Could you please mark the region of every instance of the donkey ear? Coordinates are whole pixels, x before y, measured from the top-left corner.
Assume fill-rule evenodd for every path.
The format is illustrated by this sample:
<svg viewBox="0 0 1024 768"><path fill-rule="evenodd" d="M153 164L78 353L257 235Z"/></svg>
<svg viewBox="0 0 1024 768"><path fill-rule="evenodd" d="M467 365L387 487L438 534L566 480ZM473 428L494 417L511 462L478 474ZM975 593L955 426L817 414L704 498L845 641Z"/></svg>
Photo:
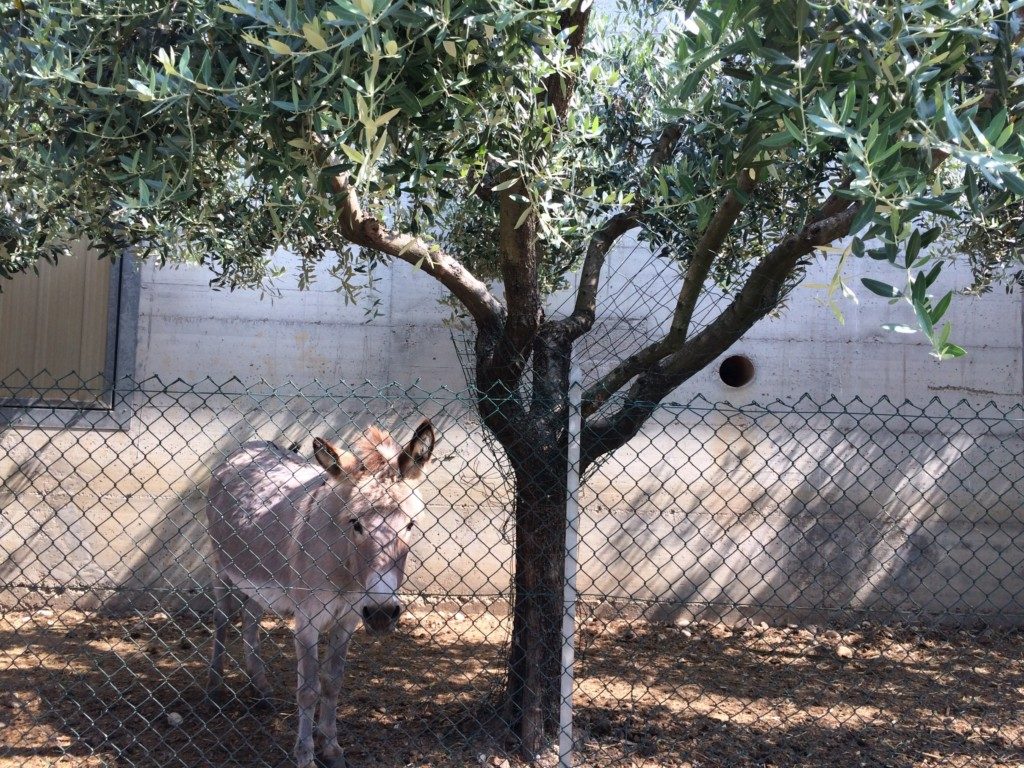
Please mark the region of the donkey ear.
<svg viewBox="0 0 1024 768"><path fill-rule="evenodd" d="M421 476L423 468L431 458L435 443L435 432L429 420L424 420L416 429L412 439L399 459L399 469L402 476L413 480Z"/></svg>
<svg viewBox="0 0 1024 768"><path fill-rule="evenodd" d="M337 478L342 474L341 457L337 449L330 442L318 437L313 439L313 445L314 455L319 464L333 477Z"/></svg>

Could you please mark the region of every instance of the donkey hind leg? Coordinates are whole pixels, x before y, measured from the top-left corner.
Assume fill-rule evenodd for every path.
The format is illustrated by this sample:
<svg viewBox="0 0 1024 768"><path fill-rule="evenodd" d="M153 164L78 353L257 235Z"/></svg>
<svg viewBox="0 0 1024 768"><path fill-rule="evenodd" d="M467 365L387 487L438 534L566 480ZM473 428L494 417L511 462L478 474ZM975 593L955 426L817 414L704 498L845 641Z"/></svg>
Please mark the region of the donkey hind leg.
<svg viewBox="0 0 1024 768"><path fill-rule="evenodd" d="M207 689L207 697L210 703L217 704L223 702L224 692L223 673L226 636L231 617L231 596L228 584L220 578L214 577L213 590L215 602L214 613L214 634L210 665L210 671Z"/></svg>
<svg viewBox="0 0 1024 768"><path fill-rule="evenodd" d="M259 698L262 703L268 703L272 695L272 689L268 681L267 668L260 652L260 619L263 612L261 606L254 600L250 598L243 598L242 605L242 631L244 654L244 663L251 683L258 693Z"/></svg>
<svg viewBox="0 0 1024 768"><path fill-rule="evenodd" d="M317 734L322 756L330 768L344 768L345 762L342 749L337 741L337 703L344 675L348 645L358 620L354 619L341 621L331 630L325 658L320 670L321 694L317 727Z"/></svg>
<svg viewBox="0 0 1024 768"><path fill-rule="evenodd" d="M295 633L295 639L298 673L296 695L298 710L298 731L294 752L297 768L315 768L313 731L313 718L316 705L320 695L320 687L318 651L319 630L310 620L299 621L301 613L297 611Z"/></svg>

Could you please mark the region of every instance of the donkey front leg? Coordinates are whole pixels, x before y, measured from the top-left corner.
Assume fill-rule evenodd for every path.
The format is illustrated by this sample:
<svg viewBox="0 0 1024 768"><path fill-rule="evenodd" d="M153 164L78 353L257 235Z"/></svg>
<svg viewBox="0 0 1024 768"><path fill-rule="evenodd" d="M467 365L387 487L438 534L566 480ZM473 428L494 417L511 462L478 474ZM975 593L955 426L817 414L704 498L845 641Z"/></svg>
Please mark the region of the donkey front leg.
<svg viewBox="0 0 1024 768"><path fill-rule="evenodd" d="M319 638L319 630L307 619L301 624L296 620L295 639L298 673L297 687L298 731L294 752L297 768L315 768L314 755L313 724L314 710L320 695L320 686L317 642Z"/></svg>
<svg viewBox="0 0 1024 768"><path fill-rule="evenodd" d="M226 636L231 616L231 596L227 585L221 578L214 576L213 589L215 603L214 612L214 633L211 657L209 679L207 689L207 699L212 704L218 704L222 701L224 688L223 681L223 672Z"/></svg>
<svg viewBox="0 0 1024 768"><path fill-rule="evenodd" d="M330 768L344 768L345 764L342 750L337 739L337 706L344 675L347 651L350 639L359 620L353 614L351 618L347 617L333 627L330 634L326 657L321 667L321 694L317 727L317 733L322 755Z"/></svg>

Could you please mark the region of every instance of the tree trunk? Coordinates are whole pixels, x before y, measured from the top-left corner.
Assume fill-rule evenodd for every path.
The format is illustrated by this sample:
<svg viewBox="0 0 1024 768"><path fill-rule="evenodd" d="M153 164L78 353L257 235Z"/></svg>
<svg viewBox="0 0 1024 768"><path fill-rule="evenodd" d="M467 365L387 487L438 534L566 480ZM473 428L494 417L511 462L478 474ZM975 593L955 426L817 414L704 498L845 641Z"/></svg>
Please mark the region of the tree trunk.
<svg viewBox="0 0 1024 768"><path fill-rule="evenodd" d="M536 757L556 730L558 717L564 563L569 369L572 340L557 324L545 324L533 340L530 406L527 410L521 396L503 375L505 367L488 365L500 343L496 335L481 328L476 343L478 408L483 420L505 450L515 474L515 565L512 637L503 705L504 718L527 760Z"/></svg>
<svg viewBox="0 0 1024 768"><path fill-rule="evenodd" d="M535 457L533 467L524 467L516 472L516 559L513 625L506 695L506 711L514 732L519 739L525 757L532 759L544 748L547 737L556 730L558 719L560 662L565 532L565 472L552 469L565 469L564 452L556 456Z"/></svg>
<svg viewBox="0 0 1024 768"><path fill-rule="evenodd" d="M514 612L505 706L507 717L526 757L532 760L544 747L548 737L555 732L558 720L563 583L565 553L568 393L571 340L554 325L545 325L533 343L531 408L527 417L522 419L502 440L515 472L515 514L516 546Z"/></svg>

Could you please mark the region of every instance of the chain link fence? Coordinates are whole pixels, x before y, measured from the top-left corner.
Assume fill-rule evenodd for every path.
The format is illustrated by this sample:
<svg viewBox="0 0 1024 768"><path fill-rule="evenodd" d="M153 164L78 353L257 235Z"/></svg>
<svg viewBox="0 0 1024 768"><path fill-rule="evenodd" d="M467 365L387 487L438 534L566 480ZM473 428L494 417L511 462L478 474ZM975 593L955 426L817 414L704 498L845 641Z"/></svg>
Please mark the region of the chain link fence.
<svg viewBox="0 0 1024 768"><path fill-rule="evenodd" d="M584 766L1014 766L1024 764L1024 408L803 399L740 407L698 400L661 406L638 437L583 476L579 495L572 760ZM503 718L513 606L514 490L507 462L480 423L468 392L321 384L276 386L148 379L97 396L81 383L6 381L0 440L0 766L291 766L297 730L296 659L289 619L257 611L269 696L261 697L238 629L227 632L226 697L216 705L206 698L214 625L214 556L206 516L211 471L244 445L267 440L315 485L325 480L313 457L314 436L357 451L366 428L379 423L404 447L423 418L431 420L438 438L422 483L400 596L405 609L391 634L354 633L339 702L339 741L351 766L512 766L521 762ZM538 759L553 765L553 748Z"/></svg>

